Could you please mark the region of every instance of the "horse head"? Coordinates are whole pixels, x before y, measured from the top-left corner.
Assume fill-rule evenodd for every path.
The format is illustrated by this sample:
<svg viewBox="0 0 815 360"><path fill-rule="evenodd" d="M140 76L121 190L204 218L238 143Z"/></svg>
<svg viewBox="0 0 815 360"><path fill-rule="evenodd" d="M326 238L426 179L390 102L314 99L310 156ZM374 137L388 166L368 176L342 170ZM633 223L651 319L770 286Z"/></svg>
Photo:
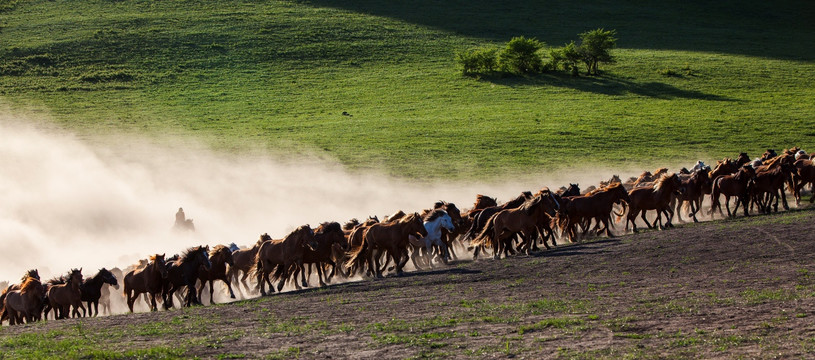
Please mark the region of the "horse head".
<svg viewBox="0 0 815 360"><path fill-rule="evenodd" d="M166 279L168 275L167 266L165 261L165 257L166 253L161 255L157 254L149 258L152 263L148 266L152 266L154 272L158 272L162 279Z"/></svg>
<svg viewBox="0 0 815 360"><path fill-rule="evenodd" d="M427 236L428 233L423 223L421 216L417 213L409 214L398 221L405 225L406 230L407 234L419 234L423 237Z"/></svg>
<svg viewBox="0 0 815 360"><path fill-rule="evenodd" d="M112 272L104 268L103 268L99 270L99 275L102 277L103 283L106 283L112 286L116 289L120 288L119 287L117 279L113 274Z"/></svg>

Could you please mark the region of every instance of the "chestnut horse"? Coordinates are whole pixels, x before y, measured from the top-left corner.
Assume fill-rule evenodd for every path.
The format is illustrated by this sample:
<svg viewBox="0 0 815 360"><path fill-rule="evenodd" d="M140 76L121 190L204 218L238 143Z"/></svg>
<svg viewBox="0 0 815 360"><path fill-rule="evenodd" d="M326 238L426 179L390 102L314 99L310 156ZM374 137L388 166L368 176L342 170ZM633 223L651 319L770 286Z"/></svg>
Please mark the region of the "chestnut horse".
<svg viewBox="0 0 815 360"><path fill-rule="evenodd" d="M241 284L245 288L247 295L250 291L250 288L247 282L251 270L255 263L255 258L260 247L264 242L273 240L267 233L259 235L259 238L251 248L237 250L232 252L233 264L229 268L227 274L231 282L236 283L236 289L241 293ZM238 276L241 272L243 273L239 281Z"/></svg>
<svg viewBox="0 0 815 360"><path fill-rule="evenodd" d="M221 280L226 284L231 299L235 299L236 297L231 286L227 272L227 265L234 266L233 254L229 247L222 245L216 245L209 253L209 261L211 265L210 269L203 268L199 269L198 278L201 283L198 293L199 300L203 300L202 295L205 285L209 284L210 299L210 303L215 305L214 298L214 280Z"/></svg>
<svg viewBox="0 0 815 360"><path fill-rule="evenodd" d="M658 225L660 229L664 229L668 227L674 227L671 223L674 211L671 205L673 197L682 193L681 182L675 173L673 174L664 174L651 185L636 187L629 192L629 196L631 200L628 214L626 222L626 231L630 222L634 233L638 231L635 221L639 214L649 228L654 228ZM648 210L657 210L657 216L653 226L647 221L646 214ZM662 218L663 212L667 218L663 226Z"/></svg>
<svg viewBox="0 0 815 360"><path fill-rule="evenodd" d="M336 222L324 222L314 229L314 241L315 245L313 249L306 249L303 255L303 260L304 264L308 264L310 278L312 264L316 265L319 283L321 287L326 286L326 282L329 282L335 273L337 266L333 258L333 254L334 246L338 244L343 247L348 244L345 239L345 235L340 224ZM329 275L326 275L324 265L331 265L332 269Z"/></svg>
<svg viewBox="0 0 815 360"><path fill-rule="evenodd" d="M358 270L361 272L365 271L364 262L353 263L350 267L346 264L350 264L348 260L351 250L363 246L364 242L364 232L373 225L380 222L377 217L370 217L366 221L358 225L350 231L347 236L348 241L348 245L346 249L346 252L343 257L344 262L342 267L346 268L348 270L347 275L349 277L354 276ZM368 269L369 276L373 274L371 269Z"/></svg>
<svg viewBox="0 0 815 360"><path fill-rule="evenodd" d="M42 310L43 296L43 287L39 279L32 277L28 277L20 286L20 290L8 290L5 294L2 304L2 311L3 316L8 318L9 325L22 324L24 319L28 323L40 319L40 311Z"/></svg>
<svg viewBox="0 0 815 360"><path fill-rule="evenodd" d="M127 302L130 312L133 312L134 303L140 294L144 293L149 294L151 311L157 311L156 295L162 295L164 279L168 277L165 261L165 254L159 255L157 254L149 257L149 263L145 267L129 271L124 277L124 293L127 297Z"/></svg>
<svg viewBox="0 0 815 360"><path fill-rule="evenodd" d="M540 214L543 197L539 195L527 201L518 208L508 209L501 210L489 218L483 229L474 240L470 241L472 246L479 246L484 245L492 248L494 258L499 259L502 252L507 256L515 251L512 248L511 239L514 239L517 233L521 236L523 244L527 244L537 236L537 227Z"/></svg>
<svg viewBox="0 0 815 360"><path fill-rule="evenodd" d="M309 225L303 225L289 234L283 239L264 242L260 247L255 258L255 264L252 271L257 278L259 288L262 296L267 296L265 286L267 282L273 292L271 280L281 280L276 289L280 292L288 279L292 278L297 289L301 289L296 280L297 275L301 274L301 281L304 287L308 287L305 277L305 272L303 268L303 257L307 248L315 248L314 233ZM277 268L272 279L268 275ZM290 273L293 266L294 272Z"/></svg>
<svg viewBox="0 0 815 360"><path fill-rule="evenodd" d="M680 195L677 195L676 214L679 221L682 222L681 211L682 207L687 203L690 209L689 215L693 220L695 222L699 222L696 216L697 212L701 209L701 206L704 195L704 188L708 186L712 183L711 179L708 177L709 167L702 167L692 173L688 179L681 180L681 186L683 190Z"/></svg>
<svg viewBox="0 0 815 360"><path fill-rule="evenodd" d="M755 174L750 191L754 202L759 205L759 211L769 214L772 201L775 200L774 211L778 212L778 201L780 197L782 204L785 210L789 210L784 191L784 184L791 183L792 175L796 169L794 165L794 155L790 154L785 154L767 161L761 166L755 169ZM794 184L790 188L794 190Z"/></svg>
<svg viewBox="0 0 815 360"><path fill-rule="evenodd" d="M115 276L111 272L104 268L101 268L97 274L90 278L84 280L80 288L81 292L81 300L86 302L88 307L88 315L93 316L98 316L99 311L98 310L100 299L102 295L102 290L103 285L108 284L118 288L118 282Z"/></svg>
<svg viewBox="0 0 815 360"><path fill-rule="evenodd" d="M815 161L808 159L799 159L794 163L795 171L795 176L794 195L796 200L796 204L800 206L800 193L804 186L808 184L815 184ZM813 191L810 200L810 204L815 200L815 191Z"/></svg>
<svg viewBox="0 0 815 360"><path fill-rule="evenodd" d="M87 311L82 303L81 288L83 281L83 277L80 269L72 269L65 278L65 284L55 284L50 286L46 293L50 308L54 309L56 319L66 318L69 317L69 311L73 318L80 316L79 309L84 313ZM44 313L47 317L48 310ZM73 312L70 311L73 306Z"/></svg>
<svg viewBox="0 0 815 360"><path fill-rule="evenodd" d="M528 200L534 198L530 191L524 191L517 197L499 206L494 206L486 208L476 214L470 227L463 237L463 239L472 241L475 237L483 231L484 227L490 218L499 211L507 209L513 209L519 207ZM480 251L483 246L475 246L475 250L473 258L475 259L479 256Z"/></svg>
<svg viewBox="0 0 815 360"><path fill-rule="evenodd" d="M344 265L348 268L361 268L366 261L376 277L382 277L379 260L379 256L375 256L377 250L385 250L396 265L395 269L397 275L401 275L407 259L407 247L409 243L409 236L424 237L428 235L421 218L417 212L403 217L397 221L388 223L375 223L364 231L362 245L350 249L348 262Z"/></svg>
<svg viewBox="0 0 815 360"><path fill-rule="evenodd" d="M572 196L563 198L556 216L555 221L563 234L568 234L570 242L574 242L577 238L577 225L581 225L586 221L594 220L605 225L606 236L613 237L609 225L612 211L615 204L622 203L624 207L631 202L628 193L622 183L616 183L602 188L591 194L583 196Z"/></svg>
<svg viewBox="0 0 815 360"><path fill-rule="evenodd" d="M188 307L194 305L202 305L196 293L195 285L202 269L206 271L211 269L211 264L208 257L209 247L199 246L188 248L176 261L166 261L167 275L164 284L163 294L164 302L164 309L170 309L173 305L173 294L182 288L186 288L186 292L184 306Z"/></svg>
<svg viewBox="0 0 815 360"><path fill-rule="evenodd" d="M749 182L755 177L755 171L751 166L747 165L742 167L734 174L723 175L716 177L713 181L711 196L711 208L709 213L712 215L718 206L719 213L723 216L719 199L720 194L725 196L725 200L728 217L733 216L741 203L744 208L744 215L748 217L748 203L749 199L748 186ZM738 199L732 214L729 207L729 202L731 195Z"/></svg>

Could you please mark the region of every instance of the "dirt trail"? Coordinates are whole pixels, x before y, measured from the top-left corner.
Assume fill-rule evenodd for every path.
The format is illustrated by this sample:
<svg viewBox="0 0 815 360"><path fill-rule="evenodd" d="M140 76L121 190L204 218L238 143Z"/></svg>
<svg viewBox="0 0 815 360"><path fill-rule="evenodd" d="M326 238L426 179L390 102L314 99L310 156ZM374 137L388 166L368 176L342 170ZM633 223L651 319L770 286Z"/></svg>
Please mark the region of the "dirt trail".
<svg viewBox="0 0 815 360"><path fill-rule="evenodd" d="M674 357L701 358L803 358L815 356L815 234L815 213L811 209L781 214L684 225L668 231L655 231L564 246L530 256L518 256L500 260L465 261L399 277L354 282L228 304L167 312L132 314L80 320L84 334L98 334L98 346L115 350L151 348L164 345L184 348L184 356L270 358L404 358L408 357L477 358L651 358ZM70 332L80 319L1 329L0 340L24 333L42 333L54 330ZM130 340L121 342L124 331Z"/></svg>

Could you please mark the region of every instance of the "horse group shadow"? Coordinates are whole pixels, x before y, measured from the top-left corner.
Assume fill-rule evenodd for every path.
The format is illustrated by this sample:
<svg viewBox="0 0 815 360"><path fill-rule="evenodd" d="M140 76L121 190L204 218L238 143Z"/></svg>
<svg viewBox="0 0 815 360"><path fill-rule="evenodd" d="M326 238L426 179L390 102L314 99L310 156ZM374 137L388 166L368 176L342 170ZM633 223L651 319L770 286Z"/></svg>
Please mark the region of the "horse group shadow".
<svg viewBox="0 0 815 360"><path fill-rule="evenodd" d="M598 248L601 245L611 245L620 244L621 240L614 238L604 238L606 239L593 240L583 243L578 243L566 245L562 245L552 249L529 254L530 257L557 257L583 255L603 254L611 252L604 247Z"/></svg>

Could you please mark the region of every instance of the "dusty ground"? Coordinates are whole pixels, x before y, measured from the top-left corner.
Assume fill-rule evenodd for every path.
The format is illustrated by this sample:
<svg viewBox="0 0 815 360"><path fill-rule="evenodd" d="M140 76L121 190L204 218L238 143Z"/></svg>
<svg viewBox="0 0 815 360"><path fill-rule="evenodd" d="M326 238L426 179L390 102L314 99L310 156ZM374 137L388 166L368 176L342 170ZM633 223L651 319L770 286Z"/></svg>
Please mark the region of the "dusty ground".
<svg viewBox="0 0 815 360"><path fill-rule="evenodd" d="M775 215L684 225L668 231L654 231L563 246L531 256L517 256L500 260L461 261L451 266L440 266L434 271L413 272L403 277L361 281L228 304L165 312L110 316L91 319L57 321L0 329L0 351L11 357L22 345L15 340L29 333L57 339L86 338L95 350L118 354L131 349L157 349L145 356L172 356L212 358L350 358L354 359L423 357L458 358L815 358L815 211L807 210ZM79 347L76 357L95 354Z"/></svg>

